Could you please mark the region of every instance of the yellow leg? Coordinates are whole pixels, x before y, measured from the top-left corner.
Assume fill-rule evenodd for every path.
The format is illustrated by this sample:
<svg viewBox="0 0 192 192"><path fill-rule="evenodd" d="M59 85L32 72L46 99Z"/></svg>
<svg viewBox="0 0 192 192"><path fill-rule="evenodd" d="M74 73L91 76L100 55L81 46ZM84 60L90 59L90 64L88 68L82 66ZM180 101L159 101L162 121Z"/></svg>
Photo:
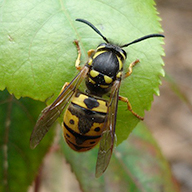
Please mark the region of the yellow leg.
<svg viewBox="0 0 192 192"><path fill-rule="evenodd" d="M79 41L78 40L74 40L74 42L77 48L78 54L75 64L75 66L77 70L81 71L82 67L80 65L81 51L79 44ZM90 56L96 51L92 49L88 51L88 57L92 57Z"/></svg>
<svg viewBox="0 0 192 192"><path fill-rule="evenodd" d="M78 54L75 64L76 69L80 71L81 71L82 67L80 65L81 49L80 51L79 41L78 40L74 40L74 42L77 48Z"/></svg>
<svg viewBox="0 0 192 192"><path fill-rule="evenodd" d="M127 103L128 110L135 116L139 119L142 120L144 120L144 118L140 116L132 110L132 108L131 104L128 99L128 98L120 96L119 95L119 100L120 100Z"/></svg>
<svg viewBox="0 0 192 192"><path fill-rule="evenodd" d="M88 57L91 57L92 54L96 52L94 51L96 50L92 49L88 51Z"/></svg>
<svg viewBox="0 0 192 192"><path fill-rule="evenodd" d="M128 72L126 72L123 78L124 79L131 75L132 74L132 70L135 65L139 62L139 59L136 60L129 65Z"/></svg>

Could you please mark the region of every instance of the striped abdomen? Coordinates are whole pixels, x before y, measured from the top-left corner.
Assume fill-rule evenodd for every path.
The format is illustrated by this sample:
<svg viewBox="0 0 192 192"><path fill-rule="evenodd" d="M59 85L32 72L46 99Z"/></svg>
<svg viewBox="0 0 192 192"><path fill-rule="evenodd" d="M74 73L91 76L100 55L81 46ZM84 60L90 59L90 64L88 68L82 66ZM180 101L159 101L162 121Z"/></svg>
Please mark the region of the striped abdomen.
<svg viewBox="0 0 192 192"><path fill-rule="evenodd" d="M104 100L98 99L91 97L79 92L77 92L73 97L64 115L63 128L64 136L67 143L73 150L81 152L86 151L91 149L100 141L101 135L103 131L103 126L105 121L107 110L107 102Z"/></svg>

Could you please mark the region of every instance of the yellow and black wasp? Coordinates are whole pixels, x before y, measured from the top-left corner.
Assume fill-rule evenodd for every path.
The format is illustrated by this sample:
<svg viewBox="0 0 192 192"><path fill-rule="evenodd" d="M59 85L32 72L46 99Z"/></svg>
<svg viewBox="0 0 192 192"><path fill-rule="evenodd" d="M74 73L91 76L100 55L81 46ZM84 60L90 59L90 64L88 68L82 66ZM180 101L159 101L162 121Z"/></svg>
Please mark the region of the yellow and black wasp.
<svg viewBox="0 0 192 192"><path fill-rule="evenodd" d="M81 51L77 40L75 41L78 51L78 55L75 66L80 71L78 74L70 83L66 82L56 100L50 105L43 110L32 132L30 140L30 144L32 148L36 147L62 112L68 103L69 104L64 114L63 124L62 124L64 136L67 144L74 150L80 152L88 151L100 142L96 167L96 177L99 177L106 169L109 163L112 153L114 145L116 120L117 112L118 100L120 100L127 103L128 110L139 119L143 121L143 118L134 112L128 99L119 95L121 80L131 75L132 69L139 61L138 59L130 64L127 72L123 73L123 65L126 59L127 55L123 48L146 39L154 37L165 37L160 34L152 34L142 37L122 46L115 45L109 42L94 25L87 21L82 19L77 19L75 20L86 24L93 29L96 33L100 35L106 43L101 43L96 50L88 50L88 60L82 68L80 65L80 61ZM86 86L86 91L83 92L79 90L79 87L83 80ZM103 98L104 95L108 95L108 99Z"/></svg>

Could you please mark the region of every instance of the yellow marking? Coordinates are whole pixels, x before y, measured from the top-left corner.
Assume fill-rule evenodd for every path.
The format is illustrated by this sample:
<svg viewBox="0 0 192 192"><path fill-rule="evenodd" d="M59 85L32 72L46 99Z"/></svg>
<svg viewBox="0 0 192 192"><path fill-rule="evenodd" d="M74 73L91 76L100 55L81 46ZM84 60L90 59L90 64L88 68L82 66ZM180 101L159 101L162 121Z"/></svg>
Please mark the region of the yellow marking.
<svg viewBox="0 0 192 192"><path fill-rule="evenodd" d="M101 49L105 48L104 44L103 46L99 46L96 51L99 51L97 50Z"/></svg>
<svg viewBox="0 0 192 192"><path fill-rule="evenodd" d="M93 57L94 60L98 55L99 55L107 51L105 50L101 51L96 51L96 52Z"/></svg>
<svg viewBox="0 0 192 192"><path fill-rule="evenodd" d="M107 110L106 101L102 100L97 100L98 103L99 101L99 107L95 108L94 107L94 111L100 112L107 113Z"/></svg>
<svg viewBox="0 0 192 192"><path fill-rule="evenodd" d="M93 123L93 124L89 132L89 135L98 136L102 134L103 130L104 121L103 123L95 123L97 122ZM98 128L99 126L100 130L98 132L94 130L96 129L94 128Z"/></svg>
<svg viewBox="0 0 192 192"><path fill-rule="evenodd" d="M126 59L125 55L121 52L119 52L122 56L124 60Z"/></svg>
<svg viewBox="0 0 192 192"><path fill-rule="evenodd" d="M112 78L108 77L110 76L104 75L104 79L107 84L110 84L112 82Z"/></svg>
<svg viewBox="0 0 192 192"><path fill-rule="evenodd" d="M79 119L79 118L74 115L72 115L70 111L67 109L65 112L63 122L70 128L76 132L79 133L78 125ZM74 124L71 124L70 121L71 120L75 121L74 122Z"/></svg>
<svg viewBox="0 0 192 192"><path fill-rule="evenodd" d="M90 58L89 57L88 65L92 65L92 61L94 61Z"/></svg>
<svg viewBox="0 0 192 192"><path fill-rule="evenodd" d="M119 70L122 70L123 66L123 64L120 58L117 56L117 57L119 64Z"/></svg>
<svg viewBox="0 0 192 192"><path fill-rule="evenodd" d="M93 78L99 75L99 72L94 70L91 70L90 73L91 77L93 77Z"/></svg>
<svg viewBox="0 0 192 192"><path fill-rule="evenodd" d="M120 78L122 75L121 71L120 73L119 71L118 74L117 73L116 78Z"/></svg>
<svg viewBox="0 0 192 192"><path fill-rule="evenodd" d="M110 86L108 85L100 85L101 88L108 88Z"/></svg>
<svg viewBox="0 0 192 192"><path fill-rule="evenodd" d="M75 97L75 94L73 97L71 100L71 101L79 106L83 107L83 108L87 109L87 107L84 102L84 100L88 98L88 96L83 94L79 95L79 97ZM99 106L94 108L92 108L92 111L98 112L107 113L107 110L106 101L98 99L96 99L99 104Z"/></svg>
<svg viewBox="0 0 192 192"><path fill-rule="evenodd" d="M89 78L89 82L93 84L96 84L95 80L94 82L91 78Z"/></svg>

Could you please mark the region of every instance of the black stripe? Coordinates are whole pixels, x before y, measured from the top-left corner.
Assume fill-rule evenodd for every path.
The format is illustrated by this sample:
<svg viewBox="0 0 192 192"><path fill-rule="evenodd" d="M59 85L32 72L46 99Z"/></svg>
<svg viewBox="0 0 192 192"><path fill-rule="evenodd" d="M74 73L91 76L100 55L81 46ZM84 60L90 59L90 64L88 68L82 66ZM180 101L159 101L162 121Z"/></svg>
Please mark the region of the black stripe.
<svg viewBox="0 0 192 192"><path fill-rule="evenodd" d="M108 113L103 112L93 111L85 108L72 102L71 103L72 105L79 108L85 112L85 113L90 114L95 114L96 113L101 115L105 115Z"/></svg>
<svg viewBox="0 0 192 192"><path fill-rule="evenodd" d="M74 135L75 138L80 137L78 138L83 138L81 139L85 141L86 140L92 139L96 139L101 137L101 135L97 136L93 136L81 135L70 128L64 123L66 122L63 122L64 127L73 135Z"/></svg>
<svg viewBox="0 0 192 192"><path fill-rule="evenodd" d="M73 145L74 148L78 151L82 149L84 149L89 150L93 148L93 146L89 147L91 146L86 147L82 147L74 144L68 140L65 141L69 144L67 145Z"/></svg>

